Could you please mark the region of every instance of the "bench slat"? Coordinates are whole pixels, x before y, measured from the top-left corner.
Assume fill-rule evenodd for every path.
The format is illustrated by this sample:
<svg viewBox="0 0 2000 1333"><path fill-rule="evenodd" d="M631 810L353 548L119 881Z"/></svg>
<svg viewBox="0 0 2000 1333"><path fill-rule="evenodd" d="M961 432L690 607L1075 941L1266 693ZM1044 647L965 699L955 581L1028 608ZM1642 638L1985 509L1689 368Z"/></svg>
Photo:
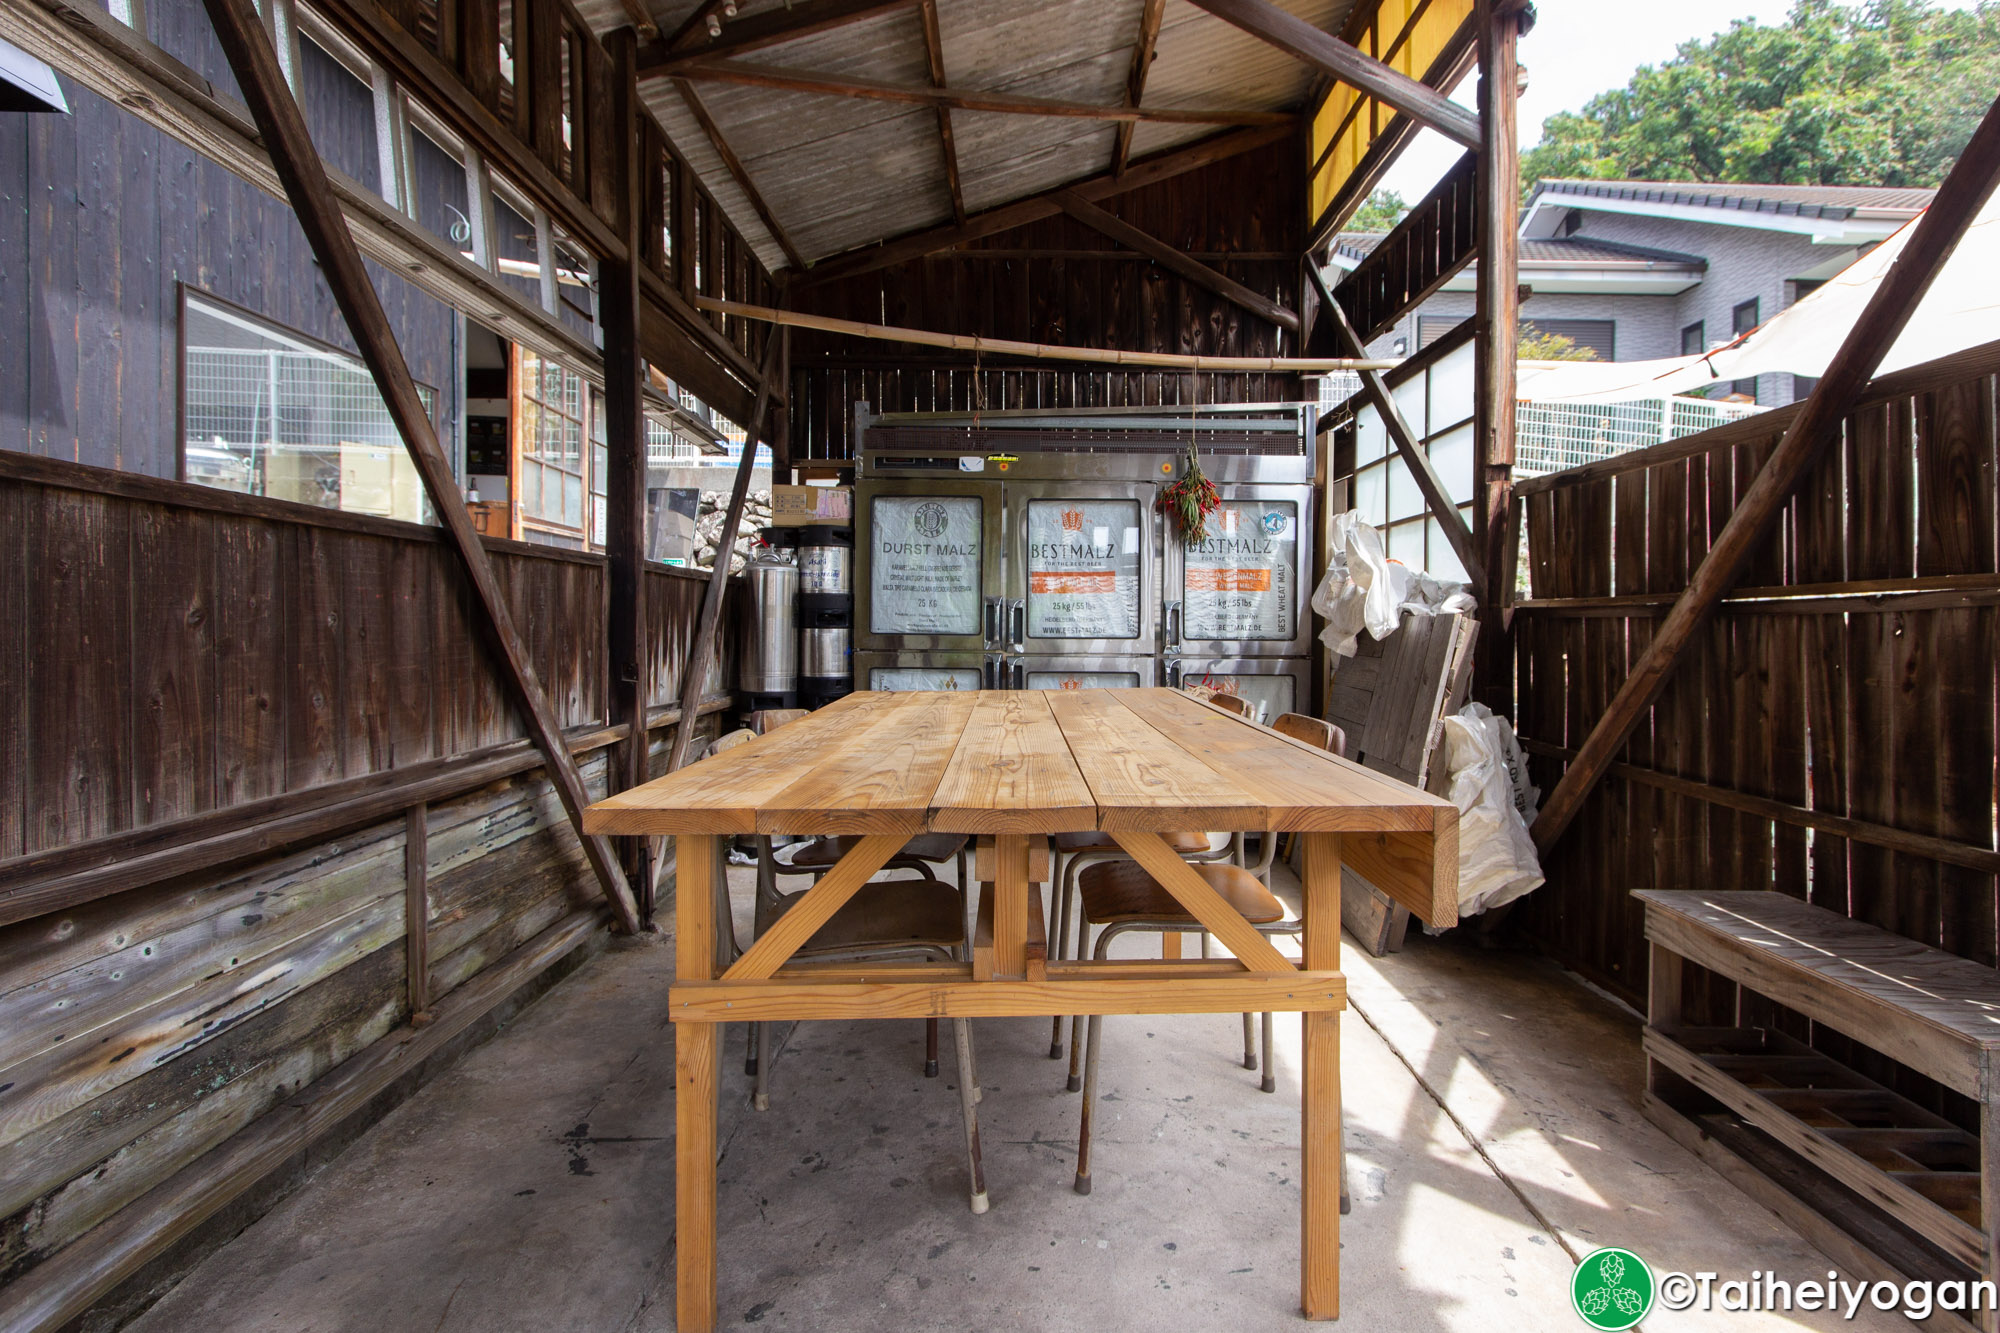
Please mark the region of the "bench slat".
<svg viewBox="0 0 2000 1333"><path fill-rule="evenodd" d="M1641 890L1634 894L1647 905L1647 937L1668 949L1890 1056L1967 1095L1982 1098L1986 1053L2000 1048L2000 972L1776 892L1676 892Z"/></svg>

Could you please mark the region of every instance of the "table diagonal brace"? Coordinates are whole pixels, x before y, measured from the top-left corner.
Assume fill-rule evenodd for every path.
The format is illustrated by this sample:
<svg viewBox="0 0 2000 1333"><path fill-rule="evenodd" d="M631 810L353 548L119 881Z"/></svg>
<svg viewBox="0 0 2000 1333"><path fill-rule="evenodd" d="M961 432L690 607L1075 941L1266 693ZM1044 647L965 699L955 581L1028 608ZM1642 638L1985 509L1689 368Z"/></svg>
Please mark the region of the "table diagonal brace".
<svg viewBox="0 0 2000 1333"><path fill-rule="evenodd" d="M907 834L867 835L786 912L724 973L724 981L768 980L907 843Z"/></svg>
<svg viewBox="0 0 2000 1333"><path fill-rule="evenodd" d="M1158 833L1109 831L1121 847L1253 973L1279 973L1297 970L1294 964L1222 897L1197 871L1170 848Z"/></svg>

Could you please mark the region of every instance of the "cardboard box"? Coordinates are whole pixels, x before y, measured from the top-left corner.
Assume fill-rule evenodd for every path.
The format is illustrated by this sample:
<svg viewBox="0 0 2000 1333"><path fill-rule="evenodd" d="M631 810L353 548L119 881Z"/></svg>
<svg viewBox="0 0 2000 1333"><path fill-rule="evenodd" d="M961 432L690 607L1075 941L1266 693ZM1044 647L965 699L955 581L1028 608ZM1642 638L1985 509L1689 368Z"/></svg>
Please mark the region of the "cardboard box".
<svg viewBox="0 0 2000 1333"><path fill-rule="evenodd" d="M774 526L806 526L811 525L850 526L852 522L852 488L799 485L778 485L773 487L772 520Z"/></svg>

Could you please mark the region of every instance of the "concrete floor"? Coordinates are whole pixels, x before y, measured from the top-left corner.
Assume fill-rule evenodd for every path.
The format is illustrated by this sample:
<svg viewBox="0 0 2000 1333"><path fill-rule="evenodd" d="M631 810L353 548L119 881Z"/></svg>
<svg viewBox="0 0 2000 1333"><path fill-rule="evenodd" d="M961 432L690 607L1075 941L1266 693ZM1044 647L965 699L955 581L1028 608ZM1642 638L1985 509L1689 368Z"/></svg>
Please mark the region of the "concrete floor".
<svg viewBox="0 0 2000 1333"><path fill-rule="evenodd" d="M1266 1096L1241 1065L1240 1023L1225 1016L1107 1019L1091 1197L1071 1191L1078 1098L1063 1092L1065 1067L1047 1060L1047 1020L991 1020L974 1024L984 1101L979 1109L992 1211L969 1213L949 1024L939 1079L921 1078L922 1024L807 1023L789 1031L774 1062L772 1109L749 1110L740 1029L731 1029L724 1059L720 1323L783 1330L1269 1329L1296 1322L1298 1020L1279 1019L1278 1093ZM673 1060L665 1000L673 950L660 938L618 943L372 1129L314 1181L214 1255L136 1323L139 1330L592 1330L639 1333L673 1328ZM1566 1294L1575 1257L1605 1243L1634 1249L1656 1268L1816 1279L1830 1263L1642 1119L1636 1017L1540 959L1413 937L1406 952L1380 961L1347 947L1352 1003L1341 1028L1353 1213L1343 1221L1343 1324L1399 1332L1581 1328ZM1653 1313L1649 1329L1880 1328L1907 1326L1865 1307L1852 1323L1830 1314Z"/></svg>

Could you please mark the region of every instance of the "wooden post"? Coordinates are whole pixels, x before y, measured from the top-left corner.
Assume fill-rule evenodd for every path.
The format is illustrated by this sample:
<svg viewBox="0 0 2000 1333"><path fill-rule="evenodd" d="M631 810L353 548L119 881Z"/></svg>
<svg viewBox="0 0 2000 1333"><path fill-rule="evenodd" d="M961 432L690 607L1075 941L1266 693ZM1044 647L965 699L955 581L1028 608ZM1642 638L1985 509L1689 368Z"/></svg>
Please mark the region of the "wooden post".
<svg viewBox="0 0 2000 1333"><path fill-rule="evenodd" d="M604 343L608 459L606 541L609 597L607 639L610 668L611 722L628 727L627 738L614 754L608 786L612 793L645 783L647 777L648 727L652 662L646 600L645 545L647 454L643 397L647 371L640 349L640 231L644 185L641 162L640 108L636 80L636 47L632 31L621 28L606 38L610 49L619 225L626 242L627 258L601 263L600 314ZM649 839L631 839L627 862L643 919L652 917L653 893Z"/></svg>
<svg viewBox="0 0 2000 1333"><path fill-rule="evenodd" d="M687 654L679 701L680 711L666 771L675 772L685 763L698 715L703 683L713 656L729 574L730 561L745 505L764 420L771 398L772 382L783 343L775 334L769 338L750 421L746 425L745 450L738 469L700 615Z"/></svg>
<svg viewBox="0 0 2000 1333"><path fill-rule="evenodd" d="M412 377L335 198L300 111L284 81L274 48L250 0L204 0L209 17L298 221L394 423L420 473L433 506L472 583L505 678L546 761L549 776L622 929L637 931L637 909L623 874L606 840L583 831L582 813L588 799L555 714L534 675L489 558L475 529Z"/></svg>
<svg viewBox="0 0 2000 1333"><path fill-rule="evenodd" d="M424 1026L431 1021L428 979L428 846L427 842L428 806L420 801L406 811L405 895L407 983L412 1026Z"/></svg>
<svg viewBox="0 0 2000 1333"><path fill-rule="evenodd" d="M1808 398L1738 504L1695 573L1545 803L1531 831L1538 848L1546 851L1574 819L1584 800L1656 700L1723 598L1730 593L1809 469L1842 434L1841 426L1966 230L2000 183L2000 102L1994 102L1898 257Z"/></svg>
<svg viewBox="0 0 2000 1333"><path fill-rule="evenodd" d="M1478 145L1477 202L1480 242L1476 281L1474 516L1473 542L1482 576L1476 586L1482 607L1475 691L1491 708L1511 713L1513 701L1505 693L1507 637L1497 573L1508 565L1499 546L1507 531L1506 516L1512 501L1512 467L1515 455L1518 336L1518 243L1519 171L1517 135L1518 37L1524 0L1479 0L1475 18L1480 57L1479 106L1483 137Z"/></svg>

